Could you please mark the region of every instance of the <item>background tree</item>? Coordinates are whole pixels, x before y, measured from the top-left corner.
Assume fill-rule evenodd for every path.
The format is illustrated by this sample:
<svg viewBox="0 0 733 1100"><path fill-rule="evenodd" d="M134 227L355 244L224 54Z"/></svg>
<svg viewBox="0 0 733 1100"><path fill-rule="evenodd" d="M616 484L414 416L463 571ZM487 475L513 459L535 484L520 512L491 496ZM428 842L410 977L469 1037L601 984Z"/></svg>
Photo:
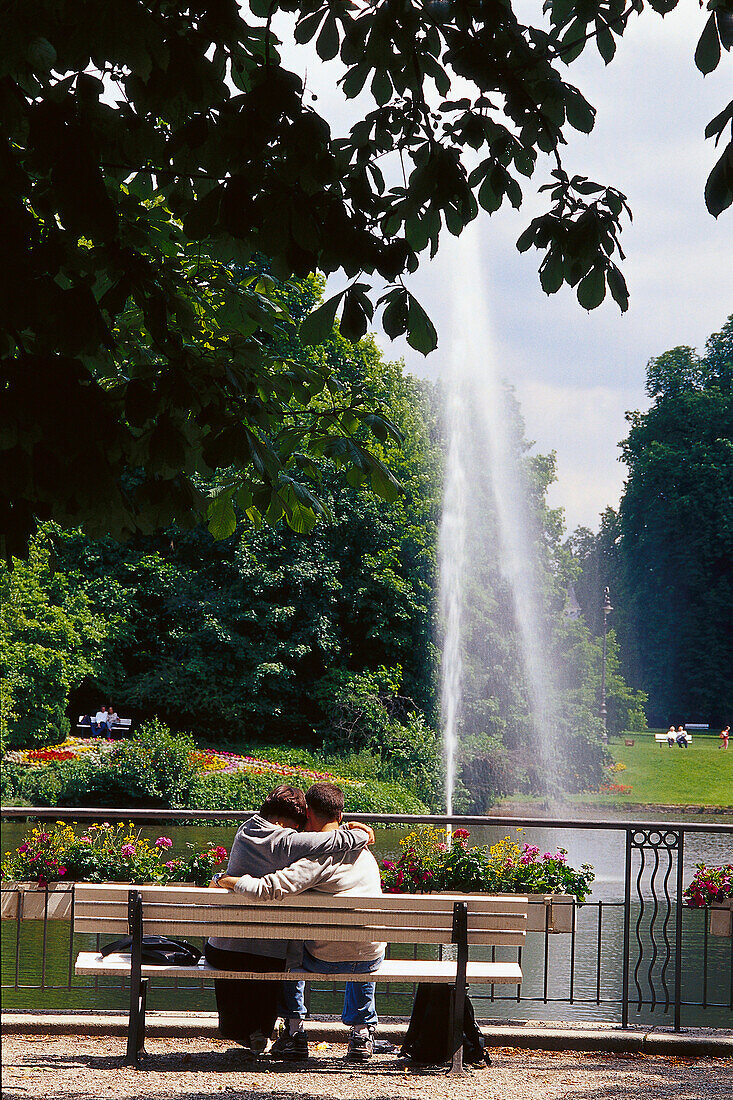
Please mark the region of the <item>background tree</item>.
<svg viewBox="0 0 733 1100"><path fill-rule="evenodd" d="M425 252L435 254L443 228L456 235L479 211L522 202L522 181L532 176L540 155L551 158L550 210L534 219L517 244L543 252L539 278L548 294L569 283L586 309L599 305L608 290L623 310L629 296L617 260L624 195L566 170L560 156L567 128L590 132L596 112L564 77L564 68L593 43L608 64L632 15L650 8L663 16L678 0L548 0L543 26L523 24L508 1L385 0L366 6L342 0L206 0L118 0L101 6L93 0L10 0L3 9L3 50L0 59L0 198L5 250L0 298L1 470L0 526L6 553L23 553L36 517L120 537L176 520L192 525L208 506L196 479L229 468L232 481L215 507L214 530L232 529L231 498L241 492L244 511L279 513L299 527L320 510L293 457L298 451L315 461L330 455L368 475L376 492L396 491L363 441L354 446L349 424L370 414L352 395L341 393L328 413L293 421L290 432L272 437L292 399L305 406L327 388L328 379L272 354L272 337L291 325L266 280L257 276L232 294L225 265L267 255L277 280L340 271L350 285L311 316L302 335L311 344L327 337L338 308L345 337L361 338L378 305L387 334L407 333L410 344L425 353L436 345L435 329L403 282ZM301 79L282 66L273 22L280 12L295 16L295 41L312 42L323 62L339 57L346 70L340 86L348 99L367 89L374 103L345 135L334 135L308 99ZM733 42L732 0L708 0L709 14L694 57L700 71L710 72ZM730 143L707 180L706 203L716 217L733 199ZM709 124L708 136L719 138L733 120L733 105ZM134 345L126 343L131 317L137 330Z"/></svg>
<svg viewBox="0 0 733 1100"><path fill-rule="evenodd" d="M81 685L87 677L102 671L108 637L116 631L115 615L96 613L77 575L66 576L51 569L49 540L42 536L34 540L27 561L17 563L12 574L0 564L0 696L3 702L0 717L0 749L23 745L58 743L71 730L67 710L70 692Z"/></svg>
<svg viewBox="0 0 733 1100"><path fill-rule="evenodd" d="M622 668L630 682L648 692L650 719L658 726L687 720L717 723L728 720L733 707L733 317L709 339L702 357L688 347L679 347L649 361L647 389L653 403L647 413L629 413L630 433L622 448L629 474L617 516L608 510L596 541L583 535L574 542L583 563L583 579L575 588L584 610L602 572L614 590L614 621L621 642Z"/></svg>

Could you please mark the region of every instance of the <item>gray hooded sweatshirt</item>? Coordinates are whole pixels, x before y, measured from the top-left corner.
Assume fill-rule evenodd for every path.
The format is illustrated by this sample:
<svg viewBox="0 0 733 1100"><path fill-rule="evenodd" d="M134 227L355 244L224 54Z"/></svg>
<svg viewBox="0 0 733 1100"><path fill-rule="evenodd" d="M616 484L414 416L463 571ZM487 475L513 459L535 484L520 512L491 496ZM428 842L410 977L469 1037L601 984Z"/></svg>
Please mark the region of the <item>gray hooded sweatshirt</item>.
<svg viewBox="0 0 733 1100"><path fill-rule="evenodd" d="M228 862L227 875L238 878L246 874L257 878L282 869L304 857L333 857L337 860L350 852L357 852L366 848L368 837L363 830L343 827L331 832L299 832L273 824L257 813L240 827L235 836ZM209 941L216 948L232 951L241 951L274 958L291 959L293 950L288 951L289 941L277 940L211 937Z"/></svg>

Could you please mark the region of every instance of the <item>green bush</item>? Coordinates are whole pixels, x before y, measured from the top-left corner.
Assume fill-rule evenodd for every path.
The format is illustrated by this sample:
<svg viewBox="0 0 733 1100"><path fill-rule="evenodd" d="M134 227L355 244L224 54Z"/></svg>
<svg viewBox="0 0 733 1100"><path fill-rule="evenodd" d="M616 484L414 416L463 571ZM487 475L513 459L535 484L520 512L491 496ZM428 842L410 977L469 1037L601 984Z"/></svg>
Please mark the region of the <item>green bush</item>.
<svg viewBox="0 0 733 1100"><path fill-rule="evenodd" d="M188 754L196 747L190 735L173 733L156 718L142 726L135 740L121 742L99 761L86 758L24 769L19 781L20 792L33 804L68 806L96 805L106 807L144 806L154 808L170 808L189 807L198 776Z"/></svg>
<svg viewBox="0 0 733 1100"><path fill-rule="evenodd" d="M271 775L256 775L240 772L231 774L213 773L198 778L191 792L190 809L219 809L240 810L257 809L277 781L276 777ZM427 807L404 786L396 783L386 783L373 780L352 785L343 784L346 813L427 813Z"/></svg>
<svg viewBox="0 0 733 1100"><path fill-rule="evenodd" d="M442 804L443 774L442 750L439 739L410 700L397 695L402 670L381 668L375 672L357 674L339 671L323 678L319 693L320 702L329 717L322 745L330 767L335 769L373 758L380 776L408 787L420 801L434 808Z"/></svg>
<svg viewBox="0 0 733 1100"><path fill-rule="evenodd" d="M132 799L152 805L173 808L188 806L197 777L196 769L189 759L196 747L193 738L187 734L173 733L160 719L155 718L142 725L134 740L119 742L102 765L103 769L113 773L115 786L119 792L128 792Z"/></svg>
<svg viewBox="0 0 733 1100"><path fill-rule="evenodd" d="M7 806L11 805L26 804L22 789L22 782L26 769L21 765L4 760L0 764L0 802Z"/></svg>

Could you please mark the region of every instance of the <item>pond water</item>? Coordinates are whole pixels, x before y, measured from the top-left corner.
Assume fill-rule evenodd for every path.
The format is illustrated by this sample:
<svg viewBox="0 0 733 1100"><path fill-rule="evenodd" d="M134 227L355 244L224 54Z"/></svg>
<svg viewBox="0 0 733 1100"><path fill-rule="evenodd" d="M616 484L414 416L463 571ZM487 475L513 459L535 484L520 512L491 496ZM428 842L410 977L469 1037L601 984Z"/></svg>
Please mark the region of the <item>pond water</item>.
<svg viewBox="0 0 733 1100"><path fill-rule="evenodd" d="M490 988L471 987L478 1014L481 1018L619 1021L620 1009L619 1000L622 980L623 913L625 840L623 831L523 829L508 822L503 826L471 828L472 843L494 843L505 836L539 845L541 850L566 847L571 865L589 862L597 873L589 905L579 908L573 961L571 935L549 936L546 957L543 933L529 933L522 957L524 979L521 1004L512 995L513 989L496 987L493 1002ZM2 921L3 999L4 1008L91 1010L125 1008L127 995L123 986L74 977L69 990L71 943L69 923L48 922L44 967L43 922L23 922L17 943L18 928L14 921ZM683 1000L700 1000L703 975L706 971L706 1001L730 1003L733 957L732 939L705 936L703 912L685 910L683 925ZM151 1008L210 1012L214 1007L213 990L194 980L156 988L151 994ZM733 861L733 834L696 832L685 834L685 884L690 880L697 862L717 863ZM142 834L154 840L162 831L174 841L170 855L184 855L187 843L230 845L235 827L202 825L181 827L143 826ZM689 1026L733 1027L733 1012L726 1008L689 1007L683 1008L683 1022ZM378 996L380 1010L384 1016L409 1014L413 987L394 987ZM341 994L325 985L313 991L312 1009L315 1014L340 1012ZM399 851L399 841L407 829L378 829L375 855L381 859ZM671 1008L665 1013L658 1007L630 1013L630 1023L671 1025ZM23 822L3 825L2 852L15 848L28 828ZM75 935L72 952L94 947L94 936ZM645 999L649 995L645 961L639 973ZM496 948L496 959L517 957L511 950ZM686 821L723 823L721 818L686 817ZM652 945L643 933L646 961ZM667 970L668 985L673 989L672 963ZM567 1003L571 993L571 961L573 1004Z"/></svg>

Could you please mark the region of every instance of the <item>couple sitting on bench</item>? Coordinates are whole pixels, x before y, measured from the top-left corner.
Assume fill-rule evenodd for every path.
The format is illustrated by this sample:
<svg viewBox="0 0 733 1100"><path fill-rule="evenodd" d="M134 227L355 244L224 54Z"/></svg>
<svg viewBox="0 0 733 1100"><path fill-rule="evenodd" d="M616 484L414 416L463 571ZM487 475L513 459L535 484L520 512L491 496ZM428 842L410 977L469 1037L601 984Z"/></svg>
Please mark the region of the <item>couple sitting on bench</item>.
<svg viewBox="0 0 733 1100"><path fill-rule="evenodd" d="M365 847L375 839L369 826L359 824L341 825L344 802L343 792L332 783L317 783L304 795L300 789L280 784L267 798L258 813L240 827L235 837L226 873L216 874L210 884L253 898L274 901L311 889L330 895L374 896L382 892L377 862ZM353 973L357 980L347 983L341 1021L351 1028L346 1059L358 1062L368 1061L373 1051L373 1036L377 1023L374 983L356 977L377 969L384 959L385 943L353 942L337 939L304 942L211 938L205 948L206 959L217 968L264 972L296 967L316 974ZM220 1033L259 1053L269 1050L272 1057L293 1061L308 1059L308 1046L303 1024L306 1014L303 982L215 980ZM286 1030L270 1047L268 1042L278 1016L286 1018Z"/></svg>

